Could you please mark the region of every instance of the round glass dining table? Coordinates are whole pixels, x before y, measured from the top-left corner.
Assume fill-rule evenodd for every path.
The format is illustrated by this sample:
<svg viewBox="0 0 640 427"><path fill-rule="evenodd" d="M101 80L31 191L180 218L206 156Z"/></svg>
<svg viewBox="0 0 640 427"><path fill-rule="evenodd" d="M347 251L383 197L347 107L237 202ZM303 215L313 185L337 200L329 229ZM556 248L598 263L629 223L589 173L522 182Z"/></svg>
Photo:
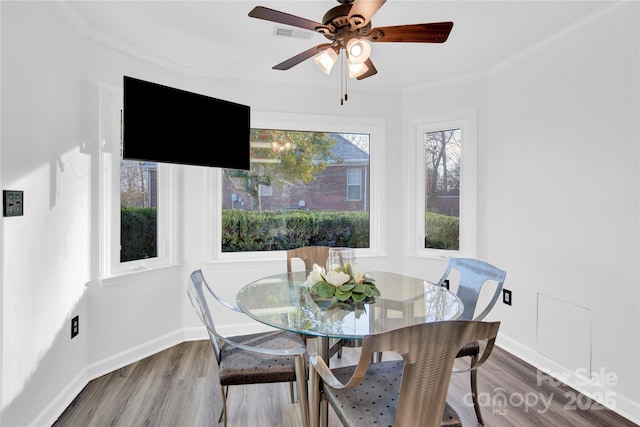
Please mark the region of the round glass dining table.
<svg viewBox="0 0 640 427"><path fill-rule="evenodd" d="M251 318L269 326L318 338L318 353L325 360L329 361L329 339L333 338L357 345L367 335L414 324L435 321L451 320L459 317L463 311L463 303L456 295L444 287L437 286L425 280L389 272L374 271L368 273L381 292L381 296L369 302L348 304L336 303L311 295L305 284L307 272L301 271L274 275L262 278L246 285L238 292L236 300L238 307Z"/></svg>

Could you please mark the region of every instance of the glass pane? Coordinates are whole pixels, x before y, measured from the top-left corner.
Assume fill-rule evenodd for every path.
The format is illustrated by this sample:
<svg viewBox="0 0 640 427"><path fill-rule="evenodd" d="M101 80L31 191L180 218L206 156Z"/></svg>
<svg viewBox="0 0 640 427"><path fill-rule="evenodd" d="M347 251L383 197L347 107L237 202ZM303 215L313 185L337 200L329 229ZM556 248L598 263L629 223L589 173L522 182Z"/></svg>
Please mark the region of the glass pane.
<svg viewBox="0 0 640 427"><path fill-rule="evenodd" d="M355 201L360 200L361 196L362 176L362 169L349 169L347 177L347 186L348 184L347 193L347 199L351 201Z"/></svg>
<svg viewBox="0 0 640 427"><path fill-rule="evenodd" d="M120 180L121 234L120 262L157 257L157 163L121 160L120 169Z"/></svg>
<svg viewBox="0 0 640 427"><path fill-rule="evenodd" d="M319 245L355 247L369 247L369 193L360 195L362 187L368 189L369 165L369 145L370 139L368 134L343 134L324 132L251 129L251 171L222 169L222 252L231 252L284 250L302 246ZM348 180L351 168L360 174L357 200L350 200Z"/></svg>
<svg viewBox="0 0 640 427"><path fill-rule="evenodd" d="M425 133L425 172L425 208L425 248L436 249L459 250L460 178L461 129L450 129Z"/></svg>

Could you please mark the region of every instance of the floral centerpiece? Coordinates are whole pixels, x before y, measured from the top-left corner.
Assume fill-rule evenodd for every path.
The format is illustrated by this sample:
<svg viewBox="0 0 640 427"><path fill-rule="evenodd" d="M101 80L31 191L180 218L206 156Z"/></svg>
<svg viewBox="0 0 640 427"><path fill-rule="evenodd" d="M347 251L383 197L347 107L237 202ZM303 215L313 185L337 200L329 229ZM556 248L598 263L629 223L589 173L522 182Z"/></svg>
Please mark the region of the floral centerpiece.
<svg viewBox="0 0 640 427"><path fill-rule="evenodd" d="M361 272L354 272L349 262L345 264L327 272L324 267L314 264L312 269L303 285L308 286L311 294L317 295L323 298L329 298L337 302L349 303L352 302L365 302L373 299L381 295L380 291L374 283L374 279Z"/></svg>

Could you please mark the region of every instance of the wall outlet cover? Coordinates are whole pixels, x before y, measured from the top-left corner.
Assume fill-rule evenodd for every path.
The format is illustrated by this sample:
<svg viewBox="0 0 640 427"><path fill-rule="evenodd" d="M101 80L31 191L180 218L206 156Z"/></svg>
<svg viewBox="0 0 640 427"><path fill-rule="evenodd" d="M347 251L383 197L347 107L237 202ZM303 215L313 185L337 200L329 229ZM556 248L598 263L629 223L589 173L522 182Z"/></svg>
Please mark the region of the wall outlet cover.
<svg viewBox="0 0 640 427"><path fill-rule="evenodd" d="M508 305L512 305L512 293L510 290L504 289L503 290L503 303Z"/></svg>
<svg viewBox="0 0 640 427"><path fill-rule="evenodd" d="M71 319L71 337L72 339L78 335L79 333L79 316L77 315Z"/></svg>

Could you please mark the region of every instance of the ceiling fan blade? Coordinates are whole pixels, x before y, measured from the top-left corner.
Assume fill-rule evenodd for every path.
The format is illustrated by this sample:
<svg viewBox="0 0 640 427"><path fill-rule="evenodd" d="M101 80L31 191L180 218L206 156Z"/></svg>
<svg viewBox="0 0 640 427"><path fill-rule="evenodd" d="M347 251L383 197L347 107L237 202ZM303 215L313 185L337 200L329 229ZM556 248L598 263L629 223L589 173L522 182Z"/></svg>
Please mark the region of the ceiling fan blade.
<svg viewBox="0 0 640 427"><path fill-rule="evenodd" d="M288 25L305 29L315 32L317 27L322 27L324 26L320 23L296 16L261 6L257 6L247 15L250 17L256 18Z"/></svg>
<svg viewBox="0 0 640 427"><path fill-rule="evenodd" d="M354 0L348 15L349 22L354 17L360 17L362 20L362 22L358 21L355 28L359 28L367 25L370 21L372 17L381 7L387 0Z"/></svg>
<svg viewBox="0 0 640 427"><path fill-rule="evenodd" d="M368 70L364 73L356 78L358 81L376 74L377 70L373 64L370 58L365 61L365 64L368 68Z"/></svg>
<svg viewBox="0 0 640 427"><path fill-rule="evenodd" d="M422 43L442 43L446 41L450 33L453 26L453 22L441 22L437 23L431 23L393 26L373 28L369 33L368 39L373 42L399 42Z"/></svg>
<svg viewBox="0 0 640 427"><path fill-rule="evenodd" d="M272 69L279 70L287 70L300 63L314 56L319 53L326 48L330 48L331 44L327 43L315 46L292 57L272 67Z"/></svg>

